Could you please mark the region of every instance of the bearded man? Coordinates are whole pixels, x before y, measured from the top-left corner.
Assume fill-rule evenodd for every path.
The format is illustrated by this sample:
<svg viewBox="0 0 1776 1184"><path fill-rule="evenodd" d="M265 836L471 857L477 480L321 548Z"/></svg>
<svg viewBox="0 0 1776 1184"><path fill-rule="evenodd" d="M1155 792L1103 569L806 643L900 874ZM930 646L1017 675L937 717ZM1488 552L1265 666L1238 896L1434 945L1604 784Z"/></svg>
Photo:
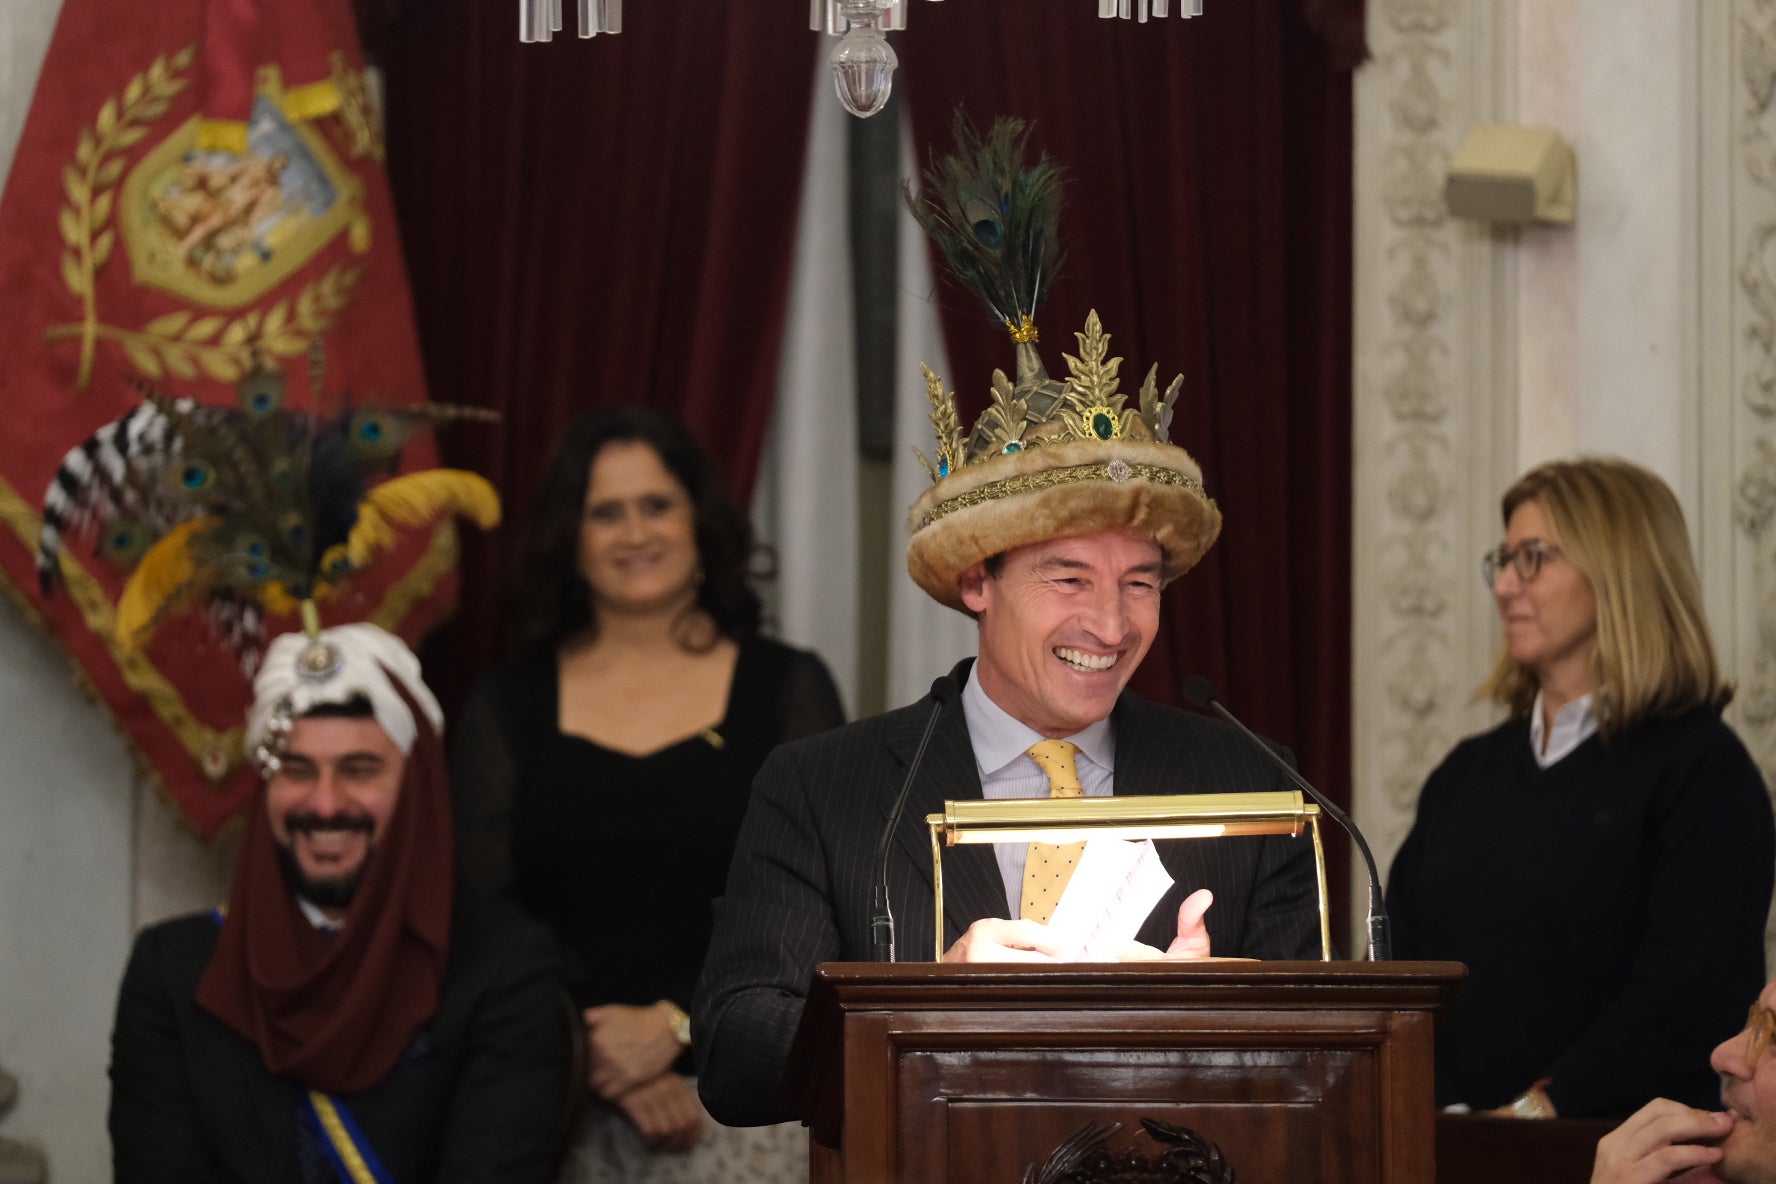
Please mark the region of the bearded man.
<svg viewBox="0 0 1776 1184"><path fill-rule="evenodd" d="M255 681L246 742L260 760L265 783L249 812L226 908L152 925L136 941L122 986L113 1037L109 1123L117 1184L362 1184L366 1181L549 1181L573 1076L573 1031L547 935L514 916L453 905L450 801L440 740L442 715L408 647L376 626L358 624L274 640Z"/></svg>

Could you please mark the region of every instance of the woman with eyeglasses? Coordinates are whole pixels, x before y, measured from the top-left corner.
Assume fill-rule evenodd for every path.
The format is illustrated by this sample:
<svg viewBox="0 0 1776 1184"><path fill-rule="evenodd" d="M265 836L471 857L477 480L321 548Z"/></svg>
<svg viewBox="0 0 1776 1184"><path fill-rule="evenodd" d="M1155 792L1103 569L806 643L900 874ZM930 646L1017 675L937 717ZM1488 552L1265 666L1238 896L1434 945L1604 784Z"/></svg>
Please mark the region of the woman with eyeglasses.
<svg viewBox="0 0 1776 1184"><path fill-rule="evenodd" d="M1764 930L1776 867L1776 829L1763 777L1720 713L1733 694L1719 672L1680 506L1669 487L1650 471L1616 458L1585 458L1538 466L1502 497L1505 540L1481 564L1503 622L1504 642L1495 670L1478 692L1508 710L1505 723L1459 744L1425 783L1413 828L1395 859L1387 889L1397 958L1464 961L1471 972L1437 1037L1437 1103L1526 1117L1624 1117L1658 1095L1709 1108L1719 1102L1708 1050L1741 1026L1744 999L1757 993L1764 976Z"/></svg>

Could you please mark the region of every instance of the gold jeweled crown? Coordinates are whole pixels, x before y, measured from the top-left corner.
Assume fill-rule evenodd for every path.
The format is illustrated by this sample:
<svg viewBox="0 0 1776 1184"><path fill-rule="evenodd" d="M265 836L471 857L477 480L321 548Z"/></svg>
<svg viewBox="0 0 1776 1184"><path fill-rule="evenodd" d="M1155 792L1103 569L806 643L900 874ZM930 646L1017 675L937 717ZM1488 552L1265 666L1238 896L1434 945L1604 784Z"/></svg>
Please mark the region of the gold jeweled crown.
<svg viewBox="0 0 1776 1184"><path fill-rule="evenodd" d="M1182 377L1175 378L1161 398L1156 384L1157 366L1150 368L1135 406L1116 388L1120 359L1107 357L1109 341L1094 310L1078 337L1079 355L1064 355L1070 377L1062 383L1023 363L1028 343L1019 343L1020 369L1028 381L1016 385L999 370L993 374L992 401L965 441L952 394L929 368L923 370L938 447L935 462L918 453L933 481L909 514L908 573L936 600L961 610L958 579L969 567L993 555L1052 538L1122 529L1151 535L1162 551L1162 583L1171 581L1195 564L1220 533L1220 511L1205 493L1199 467L1186 451L1168 442L1168 432Z"/></svg>
<svg viewBox="0 0 1776 1184"><path fill-rule="evenodd" d="M922 367L938 449L935 463L913 449L935 483L960 468L986 458L1049 445L1092 439L1104 443L1121 439L1167 442L1174 404L1182 384L1182 376L1175 377L1161 400L1156 386L1157 364L1151 366L1141 389L1139 408L1128 407L1128 397L1117 390L1121 358L1107 358L1109 339L1095 310L1088 314L1084 331L1076 334L1080 355L1063 354L1070 376L1066 382L1052 381L1041 370L1039 361L1027 366L1026 353L1034 355L1033 338L1019 343L1020 371L1032 380L1016 387L1000 369L993 372L991 402L964 443L953 392L945 393L942 380L927 367Z"/></svg>
<svg viewBox="0 0 1776 1184"><path fill-rule="evenodd" d="M914 450L933 481L909 513L908 573L939 602L962 609L957 580L971 565L1013 548L1054 538L1120 529L1150 535L1162 549L1162 582L1168 582L1195 564L1220 533L1220 511L1204 491L1200 469L1186 451L1168 442L1169 429L1182 375L1159 396L1156 364L1149 369L1135 407L1118 388L1121 359L1108 356L1110 339L1094 310L1088 316L1075 355L1063 354L1069 376L1062 382L1049 377L1038 353L1034 311L1058 263L1055 235L1059 203L1059 169L1045 157L1032 169L1021 168L1025 127L1016 120L1000 120L984 138L958 119L959 153L936 161L925 175L927 193L907 196L916 217L941 248L958 279L978 293L1016 343L1016 381L994 370L990 404L965 438L951 393L928 367L923 370L937 448L935 461Z"/></svg>

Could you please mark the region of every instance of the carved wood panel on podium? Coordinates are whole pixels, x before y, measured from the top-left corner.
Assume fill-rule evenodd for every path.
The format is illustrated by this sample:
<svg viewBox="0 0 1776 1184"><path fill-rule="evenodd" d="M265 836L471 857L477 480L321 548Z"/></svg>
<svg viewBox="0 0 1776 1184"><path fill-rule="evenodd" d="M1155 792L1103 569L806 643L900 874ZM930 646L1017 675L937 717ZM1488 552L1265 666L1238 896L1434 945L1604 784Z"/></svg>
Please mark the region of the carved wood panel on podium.
<svg viewBox="0 0 1776 1184"><path fill-rule="evenodd" d="M1433 1016L1466 972L1457 963L1310 963L1090 964L1032 971L1006 966L831 964L819 969L785 1088L813 1131L815 1181L1018 1184L1024 1171L1089 1122L1119 1121L1125 1128L1111 1146L1160 1150L1138 1132L1143 1116L1191 1128L1221 1146L1242 1181L1425 1184L1434 1178L1432 1043Z"/></svg>

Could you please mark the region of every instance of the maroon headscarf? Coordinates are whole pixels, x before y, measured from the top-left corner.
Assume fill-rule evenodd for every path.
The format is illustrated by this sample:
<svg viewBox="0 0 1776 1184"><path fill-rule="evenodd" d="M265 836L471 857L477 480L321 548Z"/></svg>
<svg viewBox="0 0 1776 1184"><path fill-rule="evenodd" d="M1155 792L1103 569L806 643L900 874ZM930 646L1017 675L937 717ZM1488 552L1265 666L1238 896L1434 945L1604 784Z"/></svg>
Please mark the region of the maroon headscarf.
<svg viewBox="0 0 1776 1184"><path fill-rule="evenodd" d="M452 900L452 829L445 759L439 736L396 678L390 678L412 712L418 730L391 818L369 855L364 874L337 939L324 938L303 915L281 867L262 792L255 797L244 834L218 944L197 990L197 1003L257 1046L269 1071L326 1093L350 1094L375 1084L390 1072L422 1026L434 1015L446 963Z"/></svg>

